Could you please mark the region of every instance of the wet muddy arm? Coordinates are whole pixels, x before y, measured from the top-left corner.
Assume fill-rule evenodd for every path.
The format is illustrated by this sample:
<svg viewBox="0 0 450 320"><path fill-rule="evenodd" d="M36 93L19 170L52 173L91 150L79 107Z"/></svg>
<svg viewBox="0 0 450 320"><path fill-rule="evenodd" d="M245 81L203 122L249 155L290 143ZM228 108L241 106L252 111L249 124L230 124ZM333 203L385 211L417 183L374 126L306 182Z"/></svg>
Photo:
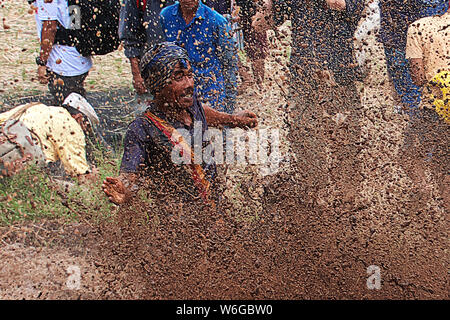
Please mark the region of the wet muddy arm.
<svg viewBox="0 0 450 320"><path fill-rule="evenodd" d="M42 32L41 32L40 55L40 59L43 61L47 61L49 57L51 51L53 47L54 42L57 29L58 22L55 20L48 20L43 22Z"/></svg>
<svg viewBox="0 0 450 320"><path fill-rule="evenodd" d="M46 63L52 50L57 30L58 21L54 20L48 20L43 22L43 26L42 28L41 35L40 52L39 57L42 62ZM47 67L40 65L38 68L38 78L40 83L45 84L48 82Z"/></svg>
<svg viewBox="0 0 450 320"><path fill-rule="evenodd" d="M232 128L235 127L239 127L243 128L245 127L252 128L256 127L258 123L256 115L252 112L248 111L244 111L236 114L230 114L218 111L208 106L204 106L205 115L207 120L208 126L214 127L223 126L227 126Z"/></svg>

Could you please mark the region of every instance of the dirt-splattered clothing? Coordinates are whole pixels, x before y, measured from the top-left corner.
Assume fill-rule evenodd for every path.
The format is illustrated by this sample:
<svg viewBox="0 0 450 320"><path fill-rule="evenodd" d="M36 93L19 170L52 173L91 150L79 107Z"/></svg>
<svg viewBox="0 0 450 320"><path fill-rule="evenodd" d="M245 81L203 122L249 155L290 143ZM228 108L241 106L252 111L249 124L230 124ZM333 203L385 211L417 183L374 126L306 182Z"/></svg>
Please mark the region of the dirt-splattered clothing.
<svg viewBox="0 0 450 320"><path fill-rule="evenodd" d="M186 164L175 164L172 158L174 147L165 134L160 130L148 119L144 116L139 116L130 125L126 134L124 142L124 152L121 165L121 172L138 173L147 185L151 184L155 187L153 191L159 194L164 198L168 195L174 195L187 201L198 198L198 193L192 181L192 177L188 172ZM191 126L187 126L178 121L170 119L163 113L157 110L154 105L150 105L147 110L151 112L168 123L177 130L184 129L184 132L189 132L190 137L184 137L187 142L195 149L198 141L202 141L201 150L202 155L205 147L212 145L203 141L202 137L207 128L207 125L204 111L197 99L194 99L194 104L189 110L193 121ZM206 175L206 179L213 183L216 176L216 168L215 163L207 163L202 160L201 165ZM195 122L201 123L201 130L195 130Z"/></svg>
<svg viewBox="0 0 450 320"><path fill-rule="evenodd" d="M431 80L438 73L445 70L450 70L450 13L448 12L443 15L423 18L413 23L408 30L408 37L406 49L406 57L409 59L422 59L425 73L425 77L427 81Z"/></svg>
<svg viewBox="0 0 450 320"><path fill-rule="evenodd" d="M29 129L38 136L47 162L55 162L60 160L67 174L74 176L75 175L88 173L90 169L86 159L86 154L85 147L86 145L84 132L76 121L65 108L60 107L48 106L42 104L38 104L27 109L19 118L25 125ZM0 114L0 123L11 117L15 113L27 107L29 105L22 105Z"/></svg>
<svg viewBox="0 0 450 320"><path fill-rule="evenodd" d="M231 26L224 17L200 2L195 16L188 25L182 16L179 3L168 7L161 11L161 23L166 34L167 41L176 42L187 50L195 76L195 89L200 99L206 102L210 103L211 107L222 112L233 113L234 109L235 100L237 93L237 45L232 37Z"/></svg>
<svg viewBox="0 0 450 320"><path fill-rule="evenodd" d="M353 52L354 48L352 40L362 13L364 2L363 0L346 0L346 11L340 11L329 9L325 1L299 1L291 0L292 42L292 47L291 64L300 66L302 68L309 68L330 69L334 74L335 80L339 83L347 83L355 80L359 74Z"/></svg>
<svg viewBox="0 0 450 320"><path fill-rule="evenodd" d="M163 7L174 3L174 0L168 0L164 1L160 0L149 0L145 1L146 7L144 8L136 6L138 4L137 0L125 0L121 8L120 14L119 31L119 38L124 44L124 53L127 58L141 57L147 47L151 47L156 44L164 40L164 33L159 22L159 15Z"/></svg>

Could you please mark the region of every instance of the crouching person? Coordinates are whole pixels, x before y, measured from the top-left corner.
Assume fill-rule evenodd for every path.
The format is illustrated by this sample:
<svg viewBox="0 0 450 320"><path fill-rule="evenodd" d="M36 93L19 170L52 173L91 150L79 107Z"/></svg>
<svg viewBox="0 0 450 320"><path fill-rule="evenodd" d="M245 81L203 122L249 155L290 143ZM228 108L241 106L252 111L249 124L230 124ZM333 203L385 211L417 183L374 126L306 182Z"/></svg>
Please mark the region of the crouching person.
<svg viewBox="0 0 450 320"><path fill-rule="evenodd" d="M215 207L217 200L215 193L216 162L197 161L207 147L212 152L213 144L202 139L203 135L209 126L247 127L252 128L257 126L256 114L246 111L233 115L220 112L201 104L194 93L194 76L186 50L170 42L164 42L147 51L139 65L147 88L155 98L144 113L136 118L129 126L124 141L124 150L119 177L107 177L103 184L103 190L112 202L119 204L127 203L145 183L159 203L163 203L167 197L175 197L180 204L198 199L208 206ZM181 163L174 161L174 154L178 160L178 154L185 160Z"/></svg>
<svg viewBox="0 0 450 320"><path fill-rule="evenodd" d="M76 93L71 93L64 102L64 107L47 106L41 103L32 103L21 105L0 114L0 123L2 130L2 140L0 145L6 146L5 141L9 142L12 147L8 150L8 154L2 154L1 160L2 175L9 176L21 170L26 163L34 163L39 166L51 166L59 161L67 175L78 178L80 184L96 178L96 169L89 166L86 157L86 146L85 135L91 128L90 122L98 122L98 118L94 110L85 99Z"/></svg>

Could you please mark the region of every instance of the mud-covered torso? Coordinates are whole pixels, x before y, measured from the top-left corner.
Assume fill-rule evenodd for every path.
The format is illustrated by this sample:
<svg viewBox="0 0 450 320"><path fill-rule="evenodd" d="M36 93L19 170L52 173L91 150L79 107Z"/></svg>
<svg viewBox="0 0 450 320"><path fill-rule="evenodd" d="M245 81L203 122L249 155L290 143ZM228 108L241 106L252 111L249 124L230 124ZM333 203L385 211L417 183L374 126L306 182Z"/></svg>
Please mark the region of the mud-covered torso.
<svg viewBox="0 0 450 320"><path fill-rule="evenodd" d="M150 191L150 196L158 200L171 198L185 202L195 201L200 197L192 176L192 169L190 165L178 162L173 157L175 153L173 141L144 114L137 117L129 126L124 142L124 152L121 167L121 172L135 173L139 174L139 184L142 188ZM170 119L163 113L157 110L153 104L147 110L160 119L165 121L178 131L183 129L190 134L185 140L190 146L194 146L194 141L202 141L202 150L208 146L209 142L204 142L202 138L207 128L206 118L203 109L198 101L194 98L194 104L189 110L192 120L192 124L188 126L178 121ZM214 163L209 164L202 161L201 166L204 171L206 180L210 183L213 191L216 174L216 167ZM196 129L193 123L201 124L201 130ZM200 134L202 137L195 137Z"/></svg>

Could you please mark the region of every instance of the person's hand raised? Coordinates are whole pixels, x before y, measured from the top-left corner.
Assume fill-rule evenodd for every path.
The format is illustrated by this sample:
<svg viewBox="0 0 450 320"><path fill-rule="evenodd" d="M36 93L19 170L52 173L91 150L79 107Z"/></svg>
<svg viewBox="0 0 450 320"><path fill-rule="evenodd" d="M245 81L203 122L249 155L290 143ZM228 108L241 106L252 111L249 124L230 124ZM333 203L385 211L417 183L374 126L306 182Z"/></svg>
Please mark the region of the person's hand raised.
<svg viewBox="0 0 450 320"><path fill-rule="evenodd" d="M118 178L110 177L105 177L107 178L103 181L102 188L105 193L108 197L110 201L116 204L122 204L126 202L126 188L122 181Z"/></svg>
<svg viewBox="0 0 450 320"><path fill-rule="evenodd" d="M38 77L38 79L41 84L47 84L49 80L49 77L47 71L47 67L45 66L39 66L37 71Z"/></svg>
<svg viewBox="0 0 450 320"><path fill-rule="evenodd" d="M143 79L140 74L133 74L133 86L136 91L139 95L145 94L148 92L145 86L144 80Z"/></svg>
<svg viewBox="0 0 450 320"><path fill-rule="evenodd" d="M237 112L235 115L237 120L237 126L243 128L247 127L249 128L253 128L257 127L258 123L258 120L256 114L248 110L244 110L244 111Z"/></svg>

